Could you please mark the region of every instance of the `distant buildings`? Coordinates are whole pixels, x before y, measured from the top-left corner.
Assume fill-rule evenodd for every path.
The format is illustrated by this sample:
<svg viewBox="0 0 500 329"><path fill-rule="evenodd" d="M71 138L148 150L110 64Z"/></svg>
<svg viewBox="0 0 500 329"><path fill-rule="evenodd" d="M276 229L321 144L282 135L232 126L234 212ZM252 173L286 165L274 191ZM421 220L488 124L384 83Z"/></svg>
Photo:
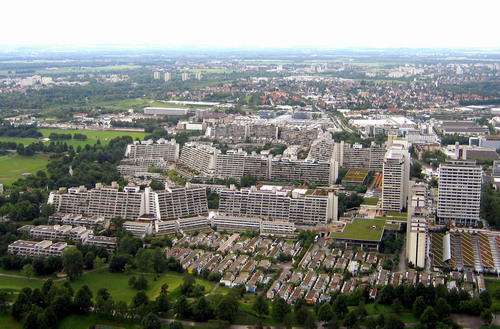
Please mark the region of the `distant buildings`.
<svg viewBox="0 0 500 329"><path fill-rule="evenodd" d="M214 147L210 144L206 144L191 142L193 143L187 143L183 146L179 161L179 163L183 164L191 169L201 173L214 173L216 164L217 157L220 152L217 148Z"/></svg>
<svg viewBox="0 0 500 329"><path fill-rule="evenodd" d="M454 221L456 225L474 226L480 218L481 184L482 184L482 169L480 165L476 165L476 161L456 160L448 160L445 164L441 164L439 170L438 203L437 215L440 222L445 222Z"/></svg>
<svg viewBox="0 0 500 329"><path fill-rule="evenodd" d="M171 80L171 74L170 72L166 72L165 74L164 72L164 81L167 82Z"/></svg>
<svg viewBox="0 0 500 329"><path fill-rule="evenodd" d="M181 75L181 76L182 81L186 81L189 80L190 76L189 77L189 73L185 72L184 71Z"/></svg>
<svg viewBox="0 0 500 329"><path fill-rule="evenodd" d="M145 115L166 116L184 116L188 114L189 110L186 108L173 108L153 107L145 107L144 109L144 113Z"/></svg>
<svg viewBox="0 0 500 329"><path fill-rule="evenodd" d="M156 71L153 73L153 79L155 80L159 80L160 78L160 72Z"/></svg>
<svg viewBox="0 0 500 329"><path fill-rule="evenodd" d="M435 122L435 129L442 134L446 135L450 135L457 134L463 136L471 136L484 135L488 133L489 131L487 127L478 126L475 122L471 121L450 121L442 120L444 121Z"/></svg>

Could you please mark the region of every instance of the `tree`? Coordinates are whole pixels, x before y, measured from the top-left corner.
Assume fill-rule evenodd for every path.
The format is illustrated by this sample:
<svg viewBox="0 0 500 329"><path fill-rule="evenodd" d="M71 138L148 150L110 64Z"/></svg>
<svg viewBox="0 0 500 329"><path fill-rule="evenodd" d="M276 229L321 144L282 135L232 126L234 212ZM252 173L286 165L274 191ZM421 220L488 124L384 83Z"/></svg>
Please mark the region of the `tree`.
<svg viewBox="0 0 500 329"><path fill-rule="evenodd" d="M149 303L149 298L146 293L142 290L141 290L136 293L132 300L132 306L136 308L140 308L141 306L146 305Z"/></svg>
<svg viewBox="0 0 500 329"><path fill-rule="evenodd" d="M302 305L295 313L296 313L296 317L299 324L304 325L306 320L308 317L310 312L309 311L306 305Z"/></svg>
<svg viewBox="0 0 500 329"><path fill-rule="evenodd" d="M126 265L127 264L132 264L132 256L128 254L118 254L111 256L109 267L111 272L116 272L121 273L123 272Z"/></svg>
<svg viewBox="0 0 500 329"><path fill-rule="evenodd" d="M367 317L365 321L365 325L366 329L376 329L377 327L377 321L375 317L373 316L369 316L371 317Z"/></svg>
<svg viewBox="0 0 500 329"><path fill-rule="evenodd" d="M144 277L146 276L141 275L140 278L139 276L135 282L135 284L133 287L134 289L141 290L146 290L148 287L148 280Z"/></svg>
<svg viewBox="0 0 500 329"><path fill-rule="evenodd" d="M391 306L393 310L396 314L400 314L402 312L403 306L399 299L397 298L396 298L391 305Z"/></svg>
<svg viewBox="0 0 500 329"><path fill-rule="evenodd" d="M256 296L256 298L252 306L252 309L257 312L257 313L261 318L265 315L269 315L269 306L267 300L263 294Z"/></svg>
<svg viewBox="0 0 500 329"><path fill-rule="evenodd" d="M447 302L445 298L441 297L436 300L435 309L437 315L439 319L443 319L449 317L452 311L451 307Z"/></svg>
<svg viewBox="0 0 500 329"><path fill-rule="evenodd" d="M34 270L33 266L30 264L25 264L22 269L21 273L29 279L33 276L35 271Z"/></svg>
<svg viewBox="0 0 500 329"><path fill-rule="evenodd" d="M486 290L485 290L481 292L479 296L483 304L483 307L488 309L491 308L492 302L491 297L488 291Z"/></svg>
<svg viewBox="0 0 500 329"><path fill-rule="evenodd" d="M88 251L85 255L84 260L85 268L88 270L90 270L94 268L95 253L92 251Z"/></svg>
<svg viewBox="0 0 500 329"><path fill-rule="evenodd" d="M348 313L348 309L347 300L345 296L343 295L338 295L334 301L332 305L333 310L335 314L338 318L342 318L344 315Z"/></svg>
<svg viewBox="0 0 500 329"><path fill-rule="evenodd" d="M347 328L354 328L356 325L358 320L355 312L354 311L350 311L346 316L343 323Z"/></svg>
<svg viewBox="0 0 500 329"><path fill-rule="evenodd" d="M26 319L23 326L23 329L39 329L38 322L38 316L42 311L40 307L36 307L29 311L26 317Z"/></svg>
<svg viewBox="0 0 500 329"><path fill-rule="evenodd" d="M486 310L481 313L480 317L484 324L487 326L491 325L493 318L493 316L491 312L492 311Z"/></svg>
<svg viewBox="0 0 500 329"><path fill-rule="evenodd" d="M0 312L1 312L5 311L8 307L10 301L9 294L5 291L0 291Z"/></svg>
<svg viewBox="0 0 500 329"><path fill-rule="evenodd" d="M423 296L420 296L415 299L415 301L412 307L413 313L417 318L421 318L420 317L426 309L427 307L427 305Z"/></svg>
<svg viewBox="0 0 500 329"><path fill-rule="evenodd" d="M213 318L214 314L213 310L211 306L205 298L206 297L200 297L193 303L192 310L193 315L194 319L198 321L205 322L210 319Z"/></svg>
<svg viewBox="0 0 500 329"><path fill-rule="evenodd" d="M313 313L309 312L309 313L304 323L304 328L307 329L317 329L317 326L315 318Z"/></svg>
<svg viewBox="0 0 500 329"><path fill-rule="evenodd" d="M170 308L170 304L169 299L166 293L162 292L157 296L157 298L155 300L155 309L156 313L161 314L163 314L167 313Z"/></svg>
<svg viewBox="0 0 500 329"><path fill-rule="evenodd" d="M77 292L75 296L74 301L75 306L78 310L81 313L85 313L89 311L93 304L92 301L92 293L90 289L87 285L83 285Z"/></svg>
<svg viewBox="0 0 500 329"><path fill-rule="evenodd" d="M234 294L229 293L221 299L217 306L216 311L216 313L217 317L228 322L233 323L234 319L235 316L238 311L238 306L239 304Z"/></svg>
<svg viewBox="0 0 500 329"><path fill-rule="evenodd" d="M100 268L104 265L105 261L105 258L102 258L98 256L96 256L93 262L93 268Z"/></svg>
<svg viewBox="0 0 500 329"><path fill-rule="evenodd" d="M64 270L70 280L73 280L81 276L83 272L84 261L82 252L75 247L70 247L63 252L63 264Z"/></svg>
<svg viewBox="0 0 500 329"><path fill-rule="evenodd" d="M283 298L279 297L278 297L273 300L272 307L272 314L273 318L278 319L276 320L282 321L284 316L292 311L289 305Z"/></svg>
<svg viewBox="0 0 500 329"><path fill-rule="evenodd" d="M142 319L141 324L142 329L161 329L161 322L157 315L151 312L150 312Z"/></svg>
<svg viewBox="0 0 500 329"><path fill-rule="evenodd" d="M438 320L437 316L433 308L429 306L425 310L420 317L420 321L421 325L425 328L435 328L437 324Z"/></svg>
<svg viewBox="0 0 500 329"><path fill-rule="evenodd" d="M180 317L185 318L189 317L191 314L191 306L187 300L185 296L181 295L182 296L178 297L176 302L174 306L175 311Z"/></svg>
<svg viewBox="0 0 500 329"><path fill-rule="evenodd" d="M331 320L335 315L331 306L329 303L323 303L319 309L317 314L318 318L320 321L327 322Z"/></svg>
<svg viewBox="0 0 500 329"><path fill-rule="evenodd" d="M285 328L286 329L292 329L293 327L293 321L290 313L289 313L285 315L282 321L282 323Z"/></svg>
<svg viewBox="0 0 500 329"><path fill-rule="evenodd" d="M396 314L390 313L385 316L384 317L384 323L383 328L386 329L405 329L405 324ZM384 315L382 313L379 317L379 319L381 315L382 316Z"/></svg>

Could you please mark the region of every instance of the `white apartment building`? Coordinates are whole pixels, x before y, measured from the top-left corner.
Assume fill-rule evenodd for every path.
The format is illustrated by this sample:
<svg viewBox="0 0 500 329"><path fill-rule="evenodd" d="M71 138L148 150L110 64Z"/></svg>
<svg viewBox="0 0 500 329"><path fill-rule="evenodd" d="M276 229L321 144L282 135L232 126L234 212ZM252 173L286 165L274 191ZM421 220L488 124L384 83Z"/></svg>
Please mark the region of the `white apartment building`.
<svg viewBox="0 0 500 329"><path fill-rule="evenodd" d="M36 226L24 225L21 229L29 230L29 235L35 239L50 240L63 240L68 239L74 241L79 241L81 242L88 238L92 231L81 226L72 227L71 225L52 225L54 226L44 225Z"/></svg>
<svg viewBox="0 0 500 329"><path fill-rule="evenodd" d="M118 216L126 220L136 220L141 214L154 214L158 219L165 220L208 214L208 206L205 188L193 188L188 184L184 187L167 188L164 190L152 191L149 187L142 191L137 186L128 186L120 190L117 184L113 183L111 187L105 187L100 184L96 184L96 188L88 190L84 187L64 189L51 192L48 199L48 204L53 204L57 212L79 214L90 216L101 216L107 219L112 219Z"/></svg>
<svg viewBox="0 0 500 329"><path fill-rule="evenodd" d="M464 160L447 160L445 164L441 164L439 170L438 203L437 215L440 222L454 221L456 225L473 226L480 217L481 188L482 180L482 169L480 165L476 165L476 161Z"/></svg>
<svg viewBox="0 0 500 329"><path fill-rule="evenodd" d="M401 211L404 207L406 209L409 183L410 167L410 154L405 148L398 149L395 147L391 147L386 154L383 165L382 186L382 209L390 211Z"/></svg>
<svg viewBox="0 0 500 329"><path fill-rule="evenodd" d="M287 192L275 191L260 191L253 187L252 188L239 190L233 189L221 191L219 207L219 213L227 216L250 217L258 217L267 220L277 220L316 225L317 224L324 224L337 219L338 215L338 198L332 191L326 196L307 195L302 197L298 192L293 192L290 197Z"/></svg>
<svg viewBox="0 0 500 329"><path fill-rule="evenodd" d="M165 74L164 72L164 81L167 82L171 80L171 74L170 72L166 72Z"/></svg>
<svg viewBox="0 0 500 329"><path fill-rule="evenodd" d="M428 233L428 219L427 190L426 184L411 182L411 186L408 201L408 213L406 250L407 262L419 267L425 268L428 257L428 240L430 237Z"/></svg>
<svg viewBox="0 0 500 329"><path fill-rule="evenodd" d="M123 223L122 227L125 231L130 232L135 236L142 238L143 238L153 233L153 223L140 222L134 221L127 221Z"/></svg>
<svg viewBox="0 0 500 329"><path fill-rule="evenodd" d="M51 241L45 240L38 242L34 241L18 240L8 245L8 253L15 254L23 256L62 256L62 253L68 246L66 242L57 242L55 243Z"/></svg>
<svg viewBox="0 0 500 329"><path fill-rule="evenodd" d="M154 142L150 140L139 142L141 141L136 141L132 144L127 145L125 156L132 159L139 158L143 158L162 159L166 161L173 162L177 161L179 158L179 154L180 148L178 143L173 139L169 141L162 139L157 140L159 141Z"/></svg>
<svg viewBox="0 0 500 329"><path fill-rule="evenodd" d="M102 228L109 228L110 220L100 216L87 217L77 214L55 213L49 217L49 224L58 224L76 226L82 226L93 229Z"/></svg>
<svg viewBox="0 0 500 329"><path fill-rule="evenodd" d="M85 240L84 243L86 245L92 245L98 247L102 247L106 248L109 253L113 253L115 251L117 242L117 238L115 237L99 236L91 236Z"/></svg>
<svg viewBox="0 0 500 329"><path fill-rule="evenodd" d="M211 226L215 228L219 231L238 232L244 232L248 230L255 231L259 231L261 235L287 237L293 237L297 235L294 223L289 221L263 220L260 218L217 215L211 218L210 221Z"/></svg>
<svg viewBox="0 0 500 329"><path fill-rule="evenodd" d="M193 142L191 143L187 143L183 146L180 157L179 162L184 165L191 169L201 173L214 173L215 171L217 155L221 152L219 150L211 145Z"/></svg>

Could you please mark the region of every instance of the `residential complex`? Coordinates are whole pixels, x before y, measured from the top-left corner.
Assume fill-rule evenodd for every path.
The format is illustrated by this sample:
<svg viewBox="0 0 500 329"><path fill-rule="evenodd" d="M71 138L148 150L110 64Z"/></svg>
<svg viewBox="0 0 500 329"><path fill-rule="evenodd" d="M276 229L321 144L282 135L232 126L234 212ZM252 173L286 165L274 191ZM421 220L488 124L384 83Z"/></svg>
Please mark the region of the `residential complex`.
<svg viewBox="0 0 500 329"><path fill-rule="evenodd" d="M440 223L453 221L457 225L474 226L480 218L482 172L481 166L476 164L476 161L466 160L447 160L445 164L441 164L439 168L439 176L438 197L437 216Z"/></svg>
<svg viewBox="0 0 500 329"><path fill-rule="evenodd" d="M235 188L221 191L219 209L219 213L226 216L253 217L257 217L268 220L277 220L314 225L317 224L324 224L337 219L338 205L338 201L337 197L333 192L329 192L327 196L317 195L305 195L307 190L296 189L291 192L278 191L275 189L269 191L263 190L259 190L255 187L251 187L253 188L237 190Z"/></svg>
<svg viewBox="0 0 500 329"><path fill-rule="evenodd" d="M406 254L408 262L420 268L425 268L428 257L429 249L428 247L430 238L428 230L429 213L428 209L427 196L428 191L426 184L411 182L408 200L408 221L407 225Z"/></svg>
<svg viewBox="0 0 500 329"><path fill-rule="evenodd" d="M151 140L143 141L136 141L132 144L128 145L125 153L125 157L132 159L141 158L162 159L169 162L173 162L179 160L179 144L173 139L169 141L162 139L160 139L155 142Z"/></svg>
<svg viewBox="0 0 500 329"><path fill-rule="evenodd" d="M48 203L53 204L57 212L80 214L88 216L101 216L111 219L118 217L128 220L135 220L142 214L154 214L159 219L167 220L199 215L204 215L208 213L208 207L205 188L192 188L189 183L186 187L173 187L158 191L153 191L149 188L142 190L135 186L128 186L121 189L114 182L111 186L107 187L97 183L94 189L88 190L84 187L72 188L66 190L54 191L50 193Z"/></svg>

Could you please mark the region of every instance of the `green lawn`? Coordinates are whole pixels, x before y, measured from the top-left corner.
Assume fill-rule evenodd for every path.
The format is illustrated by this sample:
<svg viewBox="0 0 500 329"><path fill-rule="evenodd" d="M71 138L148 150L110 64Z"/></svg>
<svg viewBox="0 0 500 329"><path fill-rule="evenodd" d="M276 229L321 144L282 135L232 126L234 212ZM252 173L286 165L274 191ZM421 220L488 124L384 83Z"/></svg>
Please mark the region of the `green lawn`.
<svg viewBox="0 0 500 329"><path fill-rule="evenodd" d="M84 285L88 285L95 295L98 289L106 287L115 300L122 300L130 303L137 291L129 287L128 284L130 277L140 275L137 274L110 273L107 267L102 269L85 274L82 277L71 282L72 286L75 291ZM175 298L180 295L179 288L183 281L183 276L175 272L159 274L157 279L155 280L156 275L152 274L145 274L149 283L149 287L147 293L150 298L155 298L160 294L161 287L164 283L168 284L170 295ZM40 288L43 284L44 280L29 280L25 278L0 277L0 290L15 291L20 291L23 287ZM197 282L205 286L205 292L208 293L214 288L208 281L197 279ZM62 284L62 281L58 281L57 284ZM223 293L222 289L217 293Z"/></svg>
<svg viewBox="0 0 500 329"><path fill-rule="evenodd" d="M8 313L0 312L0 329L21 329L23 328L22 324L14 320Z"/></svg>
<svg viewBox="0 0 500 329"><path fill-rule="evenodd" d="M64 142L75 147L79 145L83 147L87 144L94 145L99 139L102 145L108 144L111 139L122 136L131 136L134 140L137 138L143 139L149 133L139 132L110 131L90 130L71 130L49 129L39 129L43 136L48 138L51 133L70 133L73 135L76 133L83 134L87 136L87 140L83 141L73 140L65 140Z"/></svg>
<svg viewBox="0 0 500 329"><path fill-rule="evenodd" d="M378 241L381 239L386 220L359 219L354 219L352 223L348 223L345 227L343 232L339 233L331 233L331 237L335 237L347 239L351 239L373 241ZM375 226L380 229L377 230L371 229L374 225Z"/></svg>
<svg viewBox="0 0 500 329"><path fill-rule="evenodd" d="M368 205L373 206L377 205L377 204L379 200L379 198L364 198L364 200L362 204L363 205Z"/></svg>
<svg viewBox="0 0 500 329"><path fill-rule="evenodd" d="M37 143L41 140L34 138L23 138L5 137L0 137L0 142L14 142L18 144L29 145L33 143Z"/></svg>
<svg viewBox="0 0 500 329"><path fill-rule="evenodd" d="M42 154L38 154L30 157L26 156L20 156L16 153L11 155L5 156L0 157L0 184L10 184L12 183L22 176L23 173L36 173L37 171L45 169L45 168L48 163L48 155Z"/></svg>

